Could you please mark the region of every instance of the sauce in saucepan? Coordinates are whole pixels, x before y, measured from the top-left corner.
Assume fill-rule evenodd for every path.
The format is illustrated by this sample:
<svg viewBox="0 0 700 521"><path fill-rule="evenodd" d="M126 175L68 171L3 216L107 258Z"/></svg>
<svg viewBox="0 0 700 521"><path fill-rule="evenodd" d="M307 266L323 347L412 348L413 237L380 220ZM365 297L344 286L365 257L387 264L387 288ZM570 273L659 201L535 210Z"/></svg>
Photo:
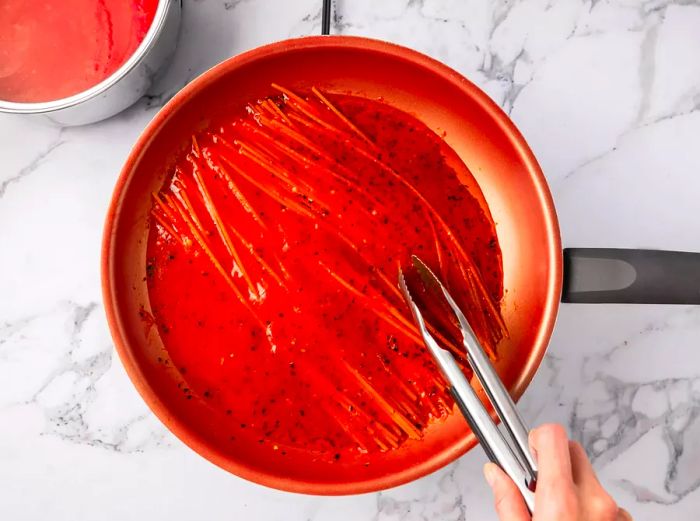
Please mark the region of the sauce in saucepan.
<svg viewBox="0 0 700 521"><path fill-rule="evenodd" d="M1 0L0 5L0 99L15 102L47 102L76 94L96 85L117 70L135 51L144 38L153 20L159 0Z"/></svg>

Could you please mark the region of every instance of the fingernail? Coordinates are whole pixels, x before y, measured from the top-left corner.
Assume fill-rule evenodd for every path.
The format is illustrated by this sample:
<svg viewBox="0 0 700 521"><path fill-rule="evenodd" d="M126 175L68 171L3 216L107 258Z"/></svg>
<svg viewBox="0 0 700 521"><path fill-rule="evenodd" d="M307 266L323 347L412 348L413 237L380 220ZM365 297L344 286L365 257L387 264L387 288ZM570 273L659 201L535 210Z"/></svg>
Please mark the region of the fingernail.
<svg viewBox="0 0 700 521"><path fill-rule="evenodd" d="M485 463L483 470L485 478L488 484L493 488L497 477L495 467L493 463Z"/></svg>
<svg viewBox="0 0 700 521"><path fill-rule="evenodd" d="M530 431L529 435L528 436L528 444L530 452L532 455L535 462L537 463L537 452L534 447L533 442L534 437L533 434L534 431Z"/></svg>

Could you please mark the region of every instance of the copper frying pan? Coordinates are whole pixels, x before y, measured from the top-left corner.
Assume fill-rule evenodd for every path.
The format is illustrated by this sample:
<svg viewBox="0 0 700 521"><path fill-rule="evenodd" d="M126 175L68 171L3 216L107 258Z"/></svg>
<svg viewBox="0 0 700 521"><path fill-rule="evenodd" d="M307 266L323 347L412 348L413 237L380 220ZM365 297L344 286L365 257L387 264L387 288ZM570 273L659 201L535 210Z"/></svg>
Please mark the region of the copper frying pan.
<svg viewBox="0 0 700 521"><path fill-rule="evenodd" d="M504 113L479 89L447 66L416 52L383 42L353 37L312 37L271 44L230 59L200 76L170 101L144 131L127 160L116 187L105 226L102 259L102 280L106 312L116 347L132 381L156 415L185 443L214 463L244 478L279 489L316 494L349 494L380 490L416 479L454 460L477 443L458 415L433 429L420 442L409 442L369 468L353 466L351 462L334 466L309 460L273 461L254 449L234 452L220 437L205 404L190 403L185 409L171 374L163 371L156 360L161 345L147 334L139 315L140 306L148 304L145 280L145 253L151 192L160 188L167 166L186 143L192 130L203 126L225 106L237 106L271 93L270 83L276 82L301 91L315 85L330 91L383 99L388 103L413 114L444 137L476 177L495 221L503 253L505 294L502 308L512 338L501 343L497 371L517 399L531 380L542 359L553 328L562 291L563 259L557 221L551 196L541 170L523 138ZM700 301L700 292L690 295L679 287L675 293L659 282L659 263L680 262L687 271L698 258L661 253L590 250L567 251L566 259L576 276L568 278L566 300L623 300ZM607 277L595 276L602 270Z"/></svg>

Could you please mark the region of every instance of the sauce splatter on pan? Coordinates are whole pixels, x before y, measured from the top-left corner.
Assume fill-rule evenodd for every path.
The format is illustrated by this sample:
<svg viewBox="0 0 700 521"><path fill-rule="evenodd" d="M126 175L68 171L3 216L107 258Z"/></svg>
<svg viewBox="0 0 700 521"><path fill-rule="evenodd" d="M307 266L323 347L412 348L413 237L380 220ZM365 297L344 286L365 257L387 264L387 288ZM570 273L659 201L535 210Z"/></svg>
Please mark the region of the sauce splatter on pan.
<svg viewBox="0 0 700 521"><path fill-rule="evenodd" d="M406 440L422 438L427 428L452 413L453 402L436 366L422 343L397 286L397 268L410 266L410 254L418 254L446 281L486 348L495 358L497 344L507 333L498 309L503 292L501 256L494 225L479 196L468 189L477 184L456 171L451 159L457 157L444 140L414 117L376 100L323 93L315 88L303 96L276 85L279 95L258 101L239 114L227 116L196 133L167 176L163 188L154 195L146 263L150 306L142 317L158 329L165 350L162 359L180 371L183 407L192 399L205 400L231 443L248 444L285 456L289 451L307 451L316 459L334 461L354 458L369 464L373 456L400 447ZM436 324L434 330L443 343L461 355L448 331Z"/></svg>

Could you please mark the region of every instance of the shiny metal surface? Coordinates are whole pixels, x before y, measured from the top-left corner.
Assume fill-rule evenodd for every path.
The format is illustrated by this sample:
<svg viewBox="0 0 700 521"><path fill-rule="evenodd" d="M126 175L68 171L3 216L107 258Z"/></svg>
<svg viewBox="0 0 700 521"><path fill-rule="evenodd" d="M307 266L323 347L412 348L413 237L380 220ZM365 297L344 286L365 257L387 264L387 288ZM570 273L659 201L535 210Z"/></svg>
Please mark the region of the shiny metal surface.
<svg viewBox="0 0 700 521"><path fill-rule="evenodd" d="M90 89L66 98L48 102L34 103L19 103L0 100L0 113L14 114L60 125L82 125L105 119L118 113L130 106L143 96L151 85L156 75L171 58L176 48L182 8L182 0L160 0L153 22L143 41L134 54L118 69L110 76Z"/></svg>
<svg viewBox="0 0 700 521"><path fill-rule="evenodd" d="M532 477L532 481L536 481L537 471L537 465L529 449L528 436L528 430L514 403L482 347L468 321L452 297L444 286L431 270L416 256L412 256L413 263L427 286L439 291L448 303L458 322L463 338L463 342L468 360L500 419L506 427L505 431L513 446L516 455L523 466Z"/></svg>
<svg viewBox="0 0 700 521"><path fill-rule="evenodd" d="M420 310L415 303L406 284L403 272L399 271L399 286L415 320L425 344L437 362L443 374L451 386L450 390L460 411L464 416L490 460L500 466L512 479L521 493L531 513L534 509L534 487L536 483L536 466L527 444L527 430L511 399L488 359L462 312L439 280L421 260L414 256L414 264L429 287L439 288L458 319L461 328L469 362L502 421L509 443L493 421L485 407L468 381L451 353L439 345L428 331ZM525 444L524 451L520 445Z"/></svg>

